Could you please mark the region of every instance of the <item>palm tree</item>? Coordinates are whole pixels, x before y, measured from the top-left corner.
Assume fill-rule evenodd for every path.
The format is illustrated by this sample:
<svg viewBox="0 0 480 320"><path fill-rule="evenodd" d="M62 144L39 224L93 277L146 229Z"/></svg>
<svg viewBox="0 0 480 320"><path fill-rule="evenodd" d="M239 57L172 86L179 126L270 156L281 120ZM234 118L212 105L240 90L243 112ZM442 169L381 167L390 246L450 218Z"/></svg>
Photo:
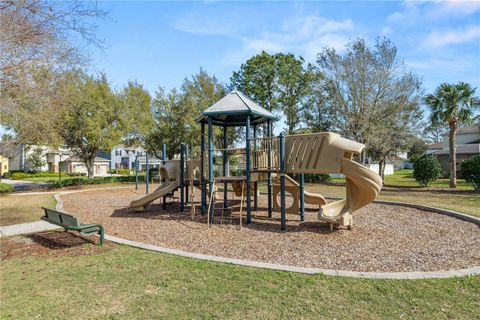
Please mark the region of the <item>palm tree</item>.
<svg viewBox="0 0 480 320"><path fill-rule="evenodd" d="M450 173L450 188L456 188L456 133L459 125L463 123L467 123L471 121L474 115L474 110L480 107L480 98L475 96L475 92L476 88L472 88L468 83L460 82L457 84L451 84L443 83L435 90L434 94L430 94L425 97L425 102L431 111L430 121L433 123L441 123L448 124L449 128L449 151Z"/></svg>

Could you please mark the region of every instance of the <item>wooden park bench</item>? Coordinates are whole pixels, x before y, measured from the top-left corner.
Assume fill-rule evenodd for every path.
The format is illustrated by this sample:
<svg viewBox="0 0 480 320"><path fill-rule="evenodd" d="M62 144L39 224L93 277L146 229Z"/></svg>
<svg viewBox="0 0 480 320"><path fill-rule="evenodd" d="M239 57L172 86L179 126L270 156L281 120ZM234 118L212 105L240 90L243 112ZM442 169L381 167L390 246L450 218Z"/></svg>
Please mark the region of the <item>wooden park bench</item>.
<svg viewBox="0 0 480 320"><path fill-rule="evenodd" d="M42 208L45 212L45 216L41 217L41 219L50 223L63 227L65 231L72 230L80 232L81 235L90 236L88 235L99 234L100 236L100 245L102 245L104 240L104 227L100 224L81 224L79 220L75 217L69 214L52 209L43 207Z"/></svg>

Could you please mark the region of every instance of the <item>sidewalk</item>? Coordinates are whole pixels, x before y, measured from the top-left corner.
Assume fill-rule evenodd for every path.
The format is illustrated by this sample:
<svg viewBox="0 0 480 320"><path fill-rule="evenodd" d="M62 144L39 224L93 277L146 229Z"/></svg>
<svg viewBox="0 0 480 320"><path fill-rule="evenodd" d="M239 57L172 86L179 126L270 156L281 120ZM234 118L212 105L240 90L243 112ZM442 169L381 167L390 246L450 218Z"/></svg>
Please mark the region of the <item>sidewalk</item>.
<svg viewBox="0 0 480 320"><path fill-rule="evenodd" d="M44 182L35 182L31 181L21 180L3 179L3 177L0 182L5 183L13 186L13 191L20 191L29 190L48 187L51 184Z"/></svg>
<svg viewBox="0 0 480 320"><path fill-rule="evenodd" d="M4 237L23 234L35 233L53 230L62 228L56 225L52 224L45 221L35 221L37 222L26 223L0 227L0 237Z"/></svg>

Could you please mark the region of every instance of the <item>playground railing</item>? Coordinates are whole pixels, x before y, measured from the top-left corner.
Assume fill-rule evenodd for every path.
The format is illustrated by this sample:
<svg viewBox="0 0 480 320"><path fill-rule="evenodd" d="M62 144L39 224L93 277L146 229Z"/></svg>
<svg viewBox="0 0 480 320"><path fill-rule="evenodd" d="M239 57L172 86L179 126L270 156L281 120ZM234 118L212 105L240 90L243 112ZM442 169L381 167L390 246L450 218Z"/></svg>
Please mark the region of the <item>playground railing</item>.
<svg viewBox="0 0 480 320"><path fill-rule="evenodd" d="M261 171L278 171L280 167L279 156L279 137L264 137L260 138L250 139L250 150L252 165L252 170Z"/></svg>

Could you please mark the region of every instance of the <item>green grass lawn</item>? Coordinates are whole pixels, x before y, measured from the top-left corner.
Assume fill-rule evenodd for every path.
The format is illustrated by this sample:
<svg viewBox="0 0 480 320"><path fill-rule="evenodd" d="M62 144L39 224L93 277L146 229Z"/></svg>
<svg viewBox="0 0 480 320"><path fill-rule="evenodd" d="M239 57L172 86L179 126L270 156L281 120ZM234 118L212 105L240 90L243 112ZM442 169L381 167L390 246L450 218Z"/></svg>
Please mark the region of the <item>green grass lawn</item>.
<svg viewBox="0 0 480 320"><path fill-rule="evenodd" d="M413 169L404 169L402 170L395 170L393 175L385 175L385 185L390 186L395 186L416 187L421 188L418 184L413 177ZM429 186L432 187L445 188L449 188L449 179L438 179L438 180L431 182ZM457 189L469 189L473 190L473 188L467 184L464 179L457 179ZM345 179L340 178L338 179L332 179L332 182L341 183L345 183Z"/></svg>
<svg viewBox="0 0 480 320"><path fill-rule="evenodd" d="M119 245L112 250L99 254L63 257L54 253L46 257L22 256L0 261L1 296L0 303L0 319L62 318L67 319L225 319L454 319L478 319L480 304L480 276L460 278L429 280L373 280L307 275L243 267L202 261L145 251Z"/></svg>
<svg viewBox="0 0 480 320"><path fill-rule="evenodd" d="M42 206L47 207L55 207L56 202L52 194L22 196L18 195L7 194L5 195L0 195L0 226L10 225L29 222L38 221L43 214Z"/></svg>

